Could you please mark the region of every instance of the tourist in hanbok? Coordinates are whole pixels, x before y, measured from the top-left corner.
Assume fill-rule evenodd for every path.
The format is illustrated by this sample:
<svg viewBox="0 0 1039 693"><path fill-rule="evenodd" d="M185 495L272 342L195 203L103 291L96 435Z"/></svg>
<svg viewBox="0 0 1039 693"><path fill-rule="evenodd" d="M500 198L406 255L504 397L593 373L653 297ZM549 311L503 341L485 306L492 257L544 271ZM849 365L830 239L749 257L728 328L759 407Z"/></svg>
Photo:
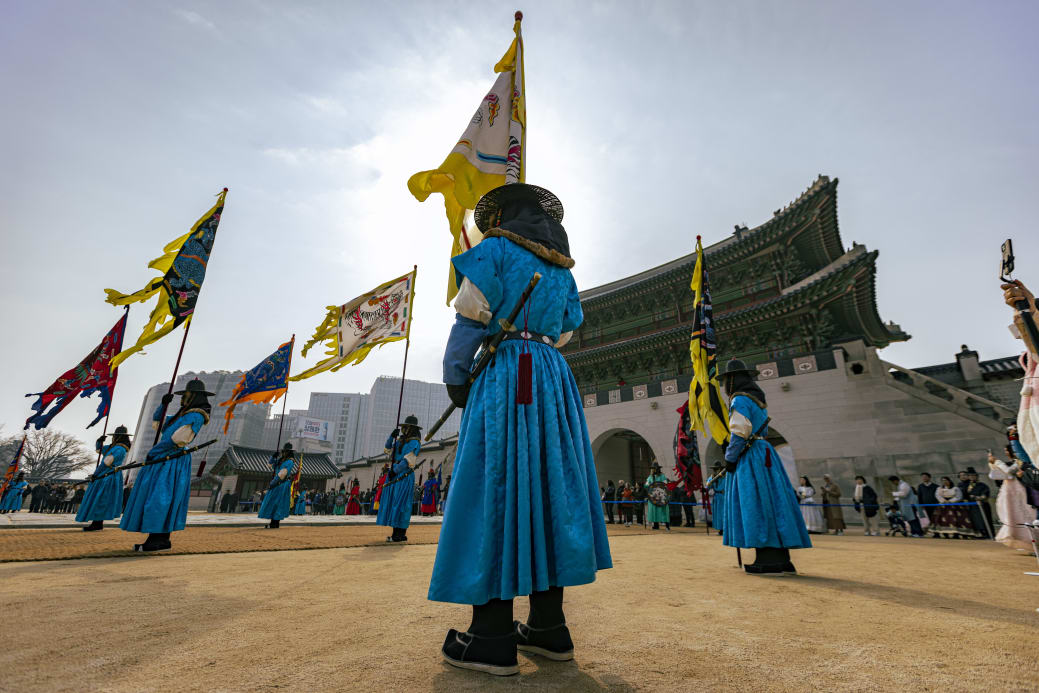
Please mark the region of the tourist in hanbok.
<svg viewBox="0 0 1039 693"><path fill-rule="evenodd" d="M270 520L265 529L280 529L280 521L288 517L290 513L291 493L291 478L294 473L297 462L291 443L286 442L280 453L272 454L269 463L273 472L273 478L269 481L268 490L262 500L258 514L258 518Z"/></svg>
<svg viewBox="0 0 1039 693"><path fill-rule="evenodd" d="M360 496L360 487L359 480L355 478L352 483L350 491L349 501L346 508L346 515L360 515L362 511L359 500Z"/></svg>
<svg viewBox="0 0 1039 693"><path fill-rule="evenodd" d="M975 538L979 535L973 528L965 508L956 504L961 503L963 498L961 489L954 485L949 476L941 477L939 488L935 491L936 502L941 504L932 511L930 530L936 538Z"/></svg>
<svg viewBox="0 0 1039 693"><path fill-rule="evenodd" d="M878 496L874 489L866 483L865 477L855 476L856 485L853 494L853 500L856 511L860 513L863 523L865 536L880 536L877 517L879 508Z"/></svg>
<svg viewBox="0 0 1039 693"><path fill-rule="evenodd" d="M652 530L659 530L660 523L664 523L666 532L670 532L671 527L670 516L670 509L669 505L656 505L651 500L647 500L646 506L647 518L646 523L652 523ZM667 476L662 473L662 469L659 463L653 462L651 469L651 473L644 484L647 491L647 497L651 494L653 485L658 484L667 485L668 480Z"/></svg>
<svg viewBox="0 0 1039 693"><path fill-rule="evenodd" d="M826 531L834 530L836 535L843 535L846 526L843 515L843 509L840 505L841 490L837 484L832 481L829 475L823 474L823 483L820 490L819 502L825 505L823 509L826 522Z"/></svg>
<svg viewBox="0 0 1039 693"><path fill-rule="evenodd" d="M755 381L758 370L747 367L741 360L733 359L727 363L723 379L725 390L731 399L729 428L731 437L725 449L726 475L723 480L726 494L723 545L756 550L755 560L743 566L747 574L764 575L797 574L788 551L812 546L796 495L777 452L766 439L768 414L765 394Z"/></svg>
<svg viewBox="0 0 1039 693"><path fill-rule="evenodd" d="M1007 476L1000 487L996 502L996 511L1002 526L996 535L996 540L1013 549L1030 550L1032 547L1030 530L1020 525L1036 520L1035 510L1028 504L1026 491L1022 483L1018 480L1017 475L1021 468L1021 462L1015 459L1010 444L1006 449L1008 462L1001 461L989 453L988 462L990 468L1001 472Z"/></svg>
<svg viewBox="0 0 1039 693"><path fill-rule="evenodd" d="M979 480L979 476L975 468L971 466L966 469L967 483L963 492L964 500L975 504L968 508L970 517L976 531L984 538L993 538L993 525L990 501L991 493L989 486Z"/></svg>
<svg viewBox="0 0 1039 693"><path fill-rule="evenodd" d="M160 423L161 412L174 399L171 394L164 395L153 416L153 427L161 431L158 443L147 452L146 460L159 459L173 455L171 459L142 467L139 471L125 503L120 528L126 531L148 533L145 543L134 545L134 552L148 552L171 549L170 534L185 528L192 481L191 453L183 454L183 449L189 446L203 426L209 422L211 406L207 398L214 393L207 392L202 381L196 378L189 381L185 389L174 393L181 396L180 408Z"/></svg>
<svg viewBox="0 0 1039 693"><path fill-rule="evenodd" d="M335 497L334 515L341 515L345 515L347 496L345 485L341 485Z"/></svg>
<svg viewBox="0 0 1039 693"><path fill-rule="evenodd" d="M391 527L393 531L386 541L392 543L406 542L413 506L413 496L415 484L413 471L418 463L418 456L421 450L421 427L416 416L408 415L401 426L393 431L386 442L385 450L393 462L388 472L382 494L376 524Z"/></svg>
<svg viewBox="0 0 1039 693"><path fill-rule="evenodd" d="M472 605L472 621L465 633L449 629L441 652L451 665L505 676L518 672L516 648L554 660L571 660L574 648L563 612L563 588L594 582L597 571L612 567L596 471L580 392L567 362L558 351L584 321L566 235L560 222L563 208L554 194L535 186L514 183L493 190L480 200L473 215L484 240L452 260L460 290L454 304L458 314L444 356L444 380L453 403L463 408L450 499L446 509L429 591L430 600ZM469 372L480 344L503 327L498 321L510 313L536 271L541 276L515 326L497 348L495 361L468 386ZM513 621L513 598L529 594L530 611L526 622Z"/></svg>
<svg viewBox="0 0 1039 693"><path fill-rule="evenodd" d="M23 495L28 487L28 483L24 479L24 473L19 472L16 478L8 484L7 488L0 503L0 513L19 512L23 503Z"/></svg>
<svg viewBox="0 0 1039 693"><path fill-rule="evenodd" d="M826 533L827 529L819 503L815 496L815 490L807 476L801 476L799 482L799 487L795 489L801 508L801 513L806 528L809 533Z"/></svg>
<svg viewBox="0 0 1039 693"><path fill-rule="evenodd" d="M85 531L103 530L103 522L119 517L122 511L123 474L117 469L125 464L131 442L126 426L118 426L112 436L111 445L105 445L105 436L101 436L96 443L96 448L102 457L92 475L93 480L89 483L76 517L77 522L88 522L92 523L82 529Z"/></svg>

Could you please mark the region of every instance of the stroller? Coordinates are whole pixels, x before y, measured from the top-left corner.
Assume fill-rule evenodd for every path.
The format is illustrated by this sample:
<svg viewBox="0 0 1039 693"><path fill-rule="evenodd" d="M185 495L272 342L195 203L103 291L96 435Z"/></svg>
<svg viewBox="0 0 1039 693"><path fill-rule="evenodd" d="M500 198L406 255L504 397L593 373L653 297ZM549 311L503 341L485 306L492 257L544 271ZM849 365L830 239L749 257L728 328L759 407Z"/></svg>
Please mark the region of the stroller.
<svg viewBox="0 0 1039 693"><path fill-rule="evenodd" d="M885 536L892 536L900 532L903 537L908 537L907 525L906 521L897 504L888 504L886 507L886 517L891 527L885 532Z"/></svg>

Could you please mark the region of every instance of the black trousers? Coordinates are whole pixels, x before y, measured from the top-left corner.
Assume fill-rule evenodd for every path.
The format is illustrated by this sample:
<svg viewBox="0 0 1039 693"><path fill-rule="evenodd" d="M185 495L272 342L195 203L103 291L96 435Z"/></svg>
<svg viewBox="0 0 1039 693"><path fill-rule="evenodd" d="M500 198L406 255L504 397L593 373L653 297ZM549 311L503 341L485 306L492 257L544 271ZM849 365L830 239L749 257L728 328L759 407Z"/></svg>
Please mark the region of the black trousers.
<svg viewBox="0 0 1039 693"><path fill-rule="evenodd" d="M609 524L614 522L614 505L611 501L607 500L605 503L606 514L608 519Z"/></svg>
<svg viewBox="0 0 1039 693"><path fill-rule="evenodd" d="M695 506L691 505L684 505L682 506L685 517L685 522L690 526L695 526ZM690 498L689 503L693 502Z"/></svg>

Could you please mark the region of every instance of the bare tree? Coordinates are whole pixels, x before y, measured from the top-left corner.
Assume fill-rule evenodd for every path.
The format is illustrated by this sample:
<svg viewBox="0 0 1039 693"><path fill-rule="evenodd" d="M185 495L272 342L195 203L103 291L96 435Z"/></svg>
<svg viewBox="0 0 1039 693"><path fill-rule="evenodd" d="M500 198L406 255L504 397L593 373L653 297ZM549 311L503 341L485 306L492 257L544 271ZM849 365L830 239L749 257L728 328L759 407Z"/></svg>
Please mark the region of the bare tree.
<svg viewBox="0 0 1039 693"><path fill-rule="evenodd" d="M20 468L28 478L66 478L71 474L95 462L95 458L81 441L74 436L59 431L45 429L29 432L21 459ZM20 441L19 437L12 437L14 447L11 452L11 459ZM6 439L2 444L8 444Z"/></svg>

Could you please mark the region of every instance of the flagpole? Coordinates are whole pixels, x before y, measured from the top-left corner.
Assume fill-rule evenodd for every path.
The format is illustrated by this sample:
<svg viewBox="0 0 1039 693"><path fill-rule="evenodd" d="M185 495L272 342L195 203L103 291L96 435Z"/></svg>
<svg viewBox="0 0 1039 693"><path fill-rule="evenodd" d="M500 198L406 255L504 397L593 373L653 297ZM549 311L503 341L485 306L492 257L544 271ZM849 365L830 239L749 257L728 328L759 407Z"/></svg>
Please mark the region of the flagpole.
<svg viewBox="0 0 1039 693"><path fill-rule="evenodd" d="M283 430L287 401L289 382L288 376L286 378L286 390L283 396L283 407L280 421L277 441L275 449L275 454L281 447L281 441ZM286 371L287 375L291 370L292 351L294 351L294 342L295 336L293 333L291 340L290 339L292 345L290 348L289 362Z"/></svg>
<svg viewBox="0 0 1039 693"><path fill-rule="evenodd" d="M402 374L402 379L399 397L398 408L396 419L396 425L395 430L400 427L402 405L404 390L408 353L410 346L410 325L411 315L408 316L406 347L405 350ZM414 311L413 301L414 293L414 284L412 284L412 300L409 305L409 310ZM412 281L414 282L417 271L417 264L413 266L413 273Z"/></svg>
<svg viewBox="0 0 1039 693"><path fill-rule="evenodd" d="M103 439L107 436L107 428L109 423L112 407L112 403L114 400L114 394L115 386L113 386L110 395L108 411L105 418L105 422L103 428L101 449L98 450L98 455L97 464L100 464L102 457L102 451L104 448L104 443ZM130 306L128 303L125 307L124 318L127 317L130 310ZM122 346L122 341L120 341L120 351ZM124 326L124 336L125 334L125 324Z"/></svg>
<svg viewBox="0 0 1039 693"><path fill-rule="evenodd" d="M179 350L167 395L172 395L174 389L179 367L192 321L189 319L185 326L183 338ZM168 408L168 402L163 402L161 409L153 447L158 444L162 433Z"/></svg>

